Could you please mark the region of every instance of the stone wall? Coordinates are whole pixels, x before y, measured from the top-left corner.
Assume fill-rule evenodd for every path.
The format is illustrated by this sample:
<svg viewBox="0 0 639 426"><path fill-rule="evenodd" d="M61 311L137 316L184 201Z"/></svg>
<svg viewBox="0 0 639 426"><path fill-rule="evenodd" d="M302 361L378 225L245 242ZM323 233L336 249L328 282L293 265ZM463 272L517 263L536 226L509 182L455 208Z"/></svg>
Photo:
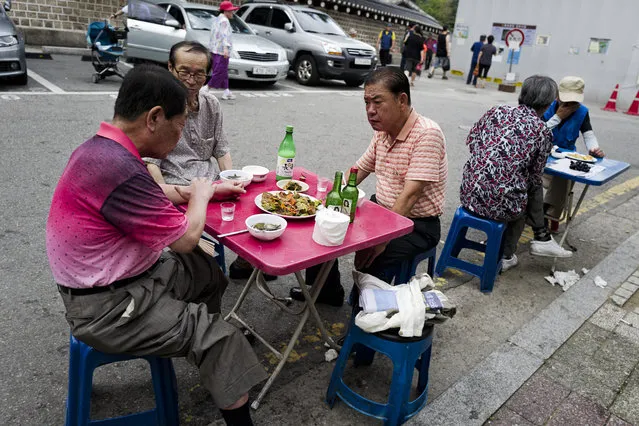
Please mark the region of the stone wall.
<svg viewBox="0 0 639 426"><path fill-rule="evenodd" d="M9 14L25 34L27 44L36 45L71 46L81 47L86 45L85 35L87 27L90 22L106 19L120 8L121 0L14 0ZM384 28L385 22L371 17L359 16L354 13L347 13L326 8L315 6L331 15L347 33L352 28L356 30L358 39L375 47L379 32ZM404 34L404 27L400 22L392 23L398 39ZM197 0L198 3L214 5L219 4L220 0ZM123 26L121 20L113 23L118 26ZM394 52L396 58L398 52Z"/></svg>

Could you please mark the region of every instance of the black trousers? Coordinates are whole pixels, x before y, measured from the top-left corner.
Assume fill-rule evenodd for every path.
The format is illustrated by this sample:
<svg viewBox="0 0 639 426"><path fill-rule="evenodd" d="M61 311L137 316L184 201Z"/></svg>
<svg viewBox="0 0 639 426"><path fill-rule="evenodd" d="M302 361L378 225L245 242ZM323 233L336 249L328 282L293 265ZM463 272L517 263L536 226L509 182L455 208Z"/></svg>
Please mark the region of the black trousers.
<svg viewBox="0 0 639 426"><path fill-rule="evenodd" d="M474 70L477 64L477 62L475 61L471 61L471 64L469 73L467 79L466 84L470 84L473 79L474 76L473 75ZM476 82L476 77L475 80Z"/></svg>
<svg viewBox="0 0 639 426"><path fill-rule="evenodd" d="M430 217L426 218L410 218L414 223L414 228L412 232L408 234L390 241L383 253L378 256L370 267L361 271L372 275L388 283L392 281L393 276L387 276L388 270L393 268L403 261L412 259L417 255L431 249L437 245L440 239L441 231L441 227L439 217ZM321 292L339 291L341 287L341 281L337 259L329 273L325 286ZM309 286L313 284L319 272L320 265L306 269L306 282ZM370 201L376 202L375 194Z"/></svg>
<svg viewBox="0 0 639 426"><path fill-rule="evenodd" d="M379 52L380 62L382 66L385 66L391 63L390 49L380 49Z"/></svg>
<svg viewBox="0 0 639 426"><path fill-rule="evenodd" d="M432 60L433 54L432 50L428 50L426 53L425 63L424 66L424 70L428 70L430 68Z"/></svg>
<svg viewBox="0 0 639 426"><path fill-rule="evenodd" d="M484 65L480 63L479 66L479 72L478 76L474 76L473 81L473 85L476 85L477 81L477 78L481 78L485 79L491 66L492 65Z"/></svg>

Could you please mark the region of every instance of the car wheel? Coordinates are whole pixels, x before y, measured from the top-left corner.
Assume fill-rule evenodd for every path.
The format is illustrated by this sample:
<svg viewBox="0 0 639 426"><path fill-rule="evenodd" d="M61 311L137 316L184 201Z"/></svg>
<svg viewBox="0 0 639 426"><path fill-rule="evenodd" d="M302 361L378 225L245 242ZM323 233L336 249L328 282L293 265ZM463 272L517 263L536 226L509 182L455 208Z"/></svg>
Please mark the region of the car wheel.
<svg viewBox="0 0 639 426"><path fill-rule="evenodd" d="M348 87L357 87L361 86L364 82L364 80L362 79L345 79L345 82Z"/></svg>
<svg viewBox="0 0 639 426"><path fill-rule="evenodd" d="M28 84L28 76L26 72L25 73L15 78L15 83L18 85L23 85L23 86Z"/></svg>
<svg viewBox="0 0 639 426"><path fill-rule="evenodd" d="M295 70L296 78L299 83L303 85L316 85L319 79L319 75L316 63L314 59L311 55L303 55L298 58L295 66Z"/></svg>

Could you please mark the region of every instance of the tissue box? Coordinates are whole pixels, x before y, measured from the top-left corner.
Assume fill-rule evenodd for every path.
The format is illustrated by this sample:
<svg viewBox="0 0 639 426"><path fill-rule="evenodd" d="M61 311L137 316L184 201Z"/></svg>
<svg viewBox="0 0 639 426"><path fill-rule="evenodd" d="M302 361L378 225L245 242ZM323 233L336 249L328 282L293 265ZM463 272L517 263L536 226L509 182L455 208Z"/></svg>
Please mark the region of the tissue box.
<svg viewBox="0 0 639 426"><path fill-rule="evenodd" d="M317 211L315 218L315 224L312 236L313 240L320 245L329 246L337 246L343 243L348 227L350 219L348 215L329 209L322 209Z"/></svg>

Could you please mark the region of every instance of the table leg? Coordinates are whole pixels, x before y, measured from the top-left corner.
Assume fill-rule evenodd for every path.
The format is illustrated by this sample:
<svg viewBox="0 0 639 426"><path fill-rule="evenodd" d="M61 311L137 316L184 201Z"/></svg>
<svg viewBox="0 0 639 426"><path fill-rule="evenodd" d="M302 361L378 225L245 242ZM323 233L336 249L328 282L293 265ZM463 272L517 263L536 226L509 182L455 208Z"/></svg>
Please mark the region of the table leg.
<svg viewBox="0 0 639 426"><path fill-rule="evenodd" d="M301 319L296 328L279 362L274 371L270 376L258 395L251 405L251 408L258 409L262 400L283 368L299 337L305 324L308 319L311 311L307 308L303 313Z"/></svg>
<svg viewBox="0 0 639 426"><path fill-rule="evenodd" d="M225 321L232 317L238 311L251 288L255 283L259 272L255 267L252 273L244 287L238 299L233 307L229 313L224 318Z"/></svg>
<svg viewBox="0 0 639 426"><path fill-rule="evenodd" d="M562 248L566 240L570 229L573 218L576 216L588 190L590 185L585 185L581 193L574 210L572 210L572 187L574 186L574 182L569 187L569 203L566 208L566 226L563 234L559 244ZM551 273L554 273L556 269L556 264L557 258L554 258L551 270Z"/></svg>
<svg viewBox="0 0 639 426"><path fill-rule="evenodd" d="M312 295L304 285L300 286L306 300L306 304L314 319L326 343L334 349L339 351L341 348L330 336L323 323L315 306L315 302L326 280L334 262L333 260L323 264L313 286L313 291ZM297 272L296 275L299 281L301 278L301 273Z"/></svg>

